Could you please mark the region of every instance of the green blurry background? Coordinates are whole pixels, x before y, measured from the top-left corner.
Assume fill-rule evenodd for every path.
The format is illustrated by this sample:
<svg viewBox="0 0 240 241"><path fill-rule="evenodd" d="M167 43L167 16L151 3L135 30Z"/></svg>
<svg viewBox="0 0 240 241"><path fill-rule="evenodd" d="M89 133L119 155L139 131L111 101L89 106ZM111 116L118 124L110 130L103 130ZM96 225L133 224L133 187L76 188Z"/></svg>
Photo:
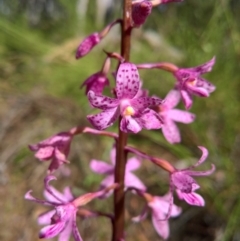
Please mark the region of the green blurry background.
<svg viewBox="0 0 240 241"><path fill-rule="evenodd" d="M117 25L105 40L87 56L77 61L74 56L77 46L86 35L102 29L106 23L121 15L121 1L115 1L114 6L101 16L103 3L99 6L91 0L85 10L83 0L0 0L0 197L0 239L5 241L36 240L39 228L36 223L36 218L45 208L23 200L24 192L33 188L35 196L42 196L42 179L45 175L47 166L35 160L26 145L36 142L62 130L66 130L76 125L88 125L85 116L92 112L83 91L79 89L80 84L90 75L100 70L105 57L102 50L119 51L119 34ZM181 3L175 3L155 8L144 27L133 32L131 60L136 63L163 61L172 62L183 67L191 67L204 63L216 55L216 63L211 73L205 75L218 89L207 99L196 98L191 111L197 115L196 121L190 125L179 125L182 135L182 143L174 146L166 143L160 131L143 131L137 136L130 136L130 142L146 152L165 158L180 167L184 167L195 162L200 155L196 145L203 145L209 149L209 158L202 168L206 169L210 167L210 163L214 163L218 169L211 177L197 179L201 185L200 193L206 199L206 207L202 208L188 206L176 199L177 203L183 207L183 214L178 218L171 221L171 236L169 240L202 240L207 241L240 240L240 159L240 108L239 104L240 78L240 0L186 0ZM80 193L89 190L96 190L102 177L91 174L88 165L90 158L108 160L112 143L109 139L84 135L75 139L72 147L70 168L73 174L67 178L59 175L60 184L55 184L60 188L69 184L74 185L74 193ZM126 231L129 240L161 240L152 228L150 217L141 224L130 224L130 216L138 214L143 203L133 196L128 194ZM174 85L174 78L168 74L157 70L140 70L145 88L149 88L151 94L157 94L163 98ZM168 187L166 174L146 162L137 173L149 187L149 192L158 195L164 194ZM84 240L110 240L110 223L102 217L97 220L83 220L79 225ZM110 210L111 204L106 207L105 201L95 201L91 206L101 210Z"/></svg>

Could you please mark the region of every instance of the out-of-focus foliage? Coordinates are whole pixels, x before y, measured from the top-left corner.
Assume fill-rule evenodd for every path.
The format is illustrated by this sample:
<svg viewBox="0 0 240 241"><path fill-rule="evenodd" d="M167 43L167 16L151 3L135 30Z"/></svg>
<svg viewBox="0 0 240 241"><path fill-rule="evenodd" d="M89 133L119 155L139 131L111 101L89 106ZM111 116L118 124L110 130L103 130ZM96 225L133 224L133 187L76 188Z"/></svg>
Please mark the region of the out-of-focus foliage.
<svg viewBox="0 0 240 241"><path fill-rule="evenodd" d="M239 150L240 140L240 94L240 17L239 13L240 5L240 0L185 0L184 2L165 5L155 8L142 29L134 31L131 60L137 63L160 61L170 61L184 67L191 67L205 62L216 55L216 63L212 72L205 77L218 87L209 99L196 98L192 110L197 116L196 122L188 126L180 125L184 144L172 146L167 144L159 131L141 132L142 138L136 138L132 137L132 141L159 155L158 150L154 151L152 146L159 147L179 158L183 158L200 155L195 146L200 145L206 146L210 151L209 162L213 162L217 167L216 174L206 180L202 180L203 191L208 201L209 211L221 220L216 229L214 238L205 240L239 240L240 207L239 200L240 154ZM6 96L20 94L28 96L32 90L45 92L49 95L76 101L81 113L87 113L91 111L85 97L78 87L91 74L99 70L105 57L102 50L114 51L118 48L117 27L113 30L114 34L108 37L91 53L77 62L74 57L76 48L85 35L102 28L96 13L99 9L95 1L89 0L89 5L82 17L83 0L75 0L71 1L63 0L0 0L0 92L3 102ZM158 70L151 71L141 70L141 76L144 81L144 86L149 88L152 94L158 94L163 98L174 85L174 78L165 73ZM110 7L101 21L113 20L114 16L118 16L119 4L115 8ZM27 155L26 150L15 156L16 161L23 160ZM154 190L161 186L155 182L154 176L149 182ZM140 141L147 135L149 139L148 144ZM194 236L191 240L203 240ZM95 182L91 177L90 185Z"/></svg>

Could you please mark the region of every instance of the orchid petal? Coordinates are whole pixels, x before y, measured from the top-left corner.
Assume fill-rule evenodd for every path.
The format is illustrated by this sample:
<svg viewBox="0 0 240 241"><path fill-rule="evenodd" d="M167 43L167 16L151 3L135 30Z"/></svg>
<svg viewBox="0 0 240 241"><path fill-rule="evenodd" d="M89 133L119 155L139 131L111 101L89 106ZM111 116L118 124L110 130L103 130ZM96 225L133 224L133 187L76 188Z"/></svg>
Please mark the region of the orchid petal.
<svg viewBox="0 0 240 241"><path fill-rule="evenodd" d="M52 195L53 198L61 203L65 203L65 201L61 199L62 197L62 195L55 189L51 186L50 187L49 182L52 180L56 180L57 178L55 176L49 175L47 176L46 176L44 180L45 190L51 195Z"/></svg>
<svg viewBox="0 0 240 241"><path fill-rule="evenodd" d="M172 109L173 108L179 103L181 96L179 91L174 89L170 91L165 98L162 104L163 107L168 109Z"/></svg>
<svg viewBox="0 0 240 241"><path fill-rule="evenodd" d="M124 117L123 117L121 121L120 126L121 131L128 133L137 133L142 130L142 129L141 125L137 122L138 121L130 116L126 116Z"/></svg>
<svg viewBox="0 0 240 241"><path fill-rule="evenodd" d="M211 60L201 65L191 68L187 68L188 71L197 72L200 74L203 74L211 71L213 66L215 63L215 58L214 56Z"/></svg>
<svg viewBox="0 0 240 241"><path fill-rule="evenodd" d="M187 110L191 108L192 104L192 98L191 94L184 90L182 90L180 91L184 104L184 105Z"/></svg>
<svg viewBox="0 0 240 241"><path fill-rule="evenodd" d="M115 165L116 159L116 148L115 147L111 149L110 156L110 160L113 165Z"/></svg>
<svg viewBox="0 0 240 241"><path fill-rule="evenodd" d="M48 211L40 215L39 215L37 220L39 225L49 225L51 224L51 220L52 216L56 213L56 210L50 210L52 211Z"/></svg>
<svg viewBox="0 0 240 241"><path fill-rule="evenodd" d="M69 241L70 239L71 234L72 230L72 222L74 222L70 219L66 225L63 231L59 234L58 241Z"/></svg>
<svg viewBox="0 0 240 241"><path fill-rule="evenodd" d="M52 156L54 151L54 147L50 146L46 147L42 147L35 153L35 157L38 159L43 160L49 160Z"/></svg>
<svg viewBox="0 0 240 241"><path fill-rule="evenodd" d="M32 190L31 190L27 192L24 197L25 199L36 202L37 203L45 205L51 205L53 206L59 204L57 203L51 202L39 199L36 198L31 195Z"/></svg>
<svg viewBox="0 0 240 241"><path fill-rule="evenodd" d="M58 222L58 223L51 225L49 225L45 227L40 230L39 236L40 240L42 238L52 238L59 234L64 228L65 226L65 222Z"/></svg>
<svg viewBox="0 0 240 241"><path fill-rule="evenodd" d="M156 213L153 213L152 216L152 221L154 228L159 235L160 236L164 239L167 239L169 236L169 226L168 221L159 221L164 218L165 217L163 217Z"/></svg>
<svg viewBox="0 0 240 241"><path fill-rule="evenodd" d="M119 117L119 110L116 108L113 108L106 110L98 114L94 115L88 115L87 118L90 122L96 129L101 130L105 129L110 126L113 125L114 121Z"/></svg>
<svg viewBox="0 0 240 241"><path fill-rule="evenodd" d="M161 104L162 102L163 101L159 98L155 97L138 97L140 98L133 99L130 101L131 105L136 111L141 113L144 110L148 107L155 106L157 106Z"/></svg>
<svg viewBox="0 0 240 241"><path fill-rule="evenodd" d="M121 63L117 72L116 83L116 94L118 99L127 98L131 99L138 93L140 86L140 80L137 68L134 64L130 63Z"/></svg>
<svg viewBox="0 0 240 241"><path fill-rule="evenodd" d="M152 110L147 108L144 111L139 117L135 117L135 119L139 124L142 128L149 130L154 129L160 129L163 125L163 121L159 114Z"/></svg>
<svg viewBox="0 0 240 241"><path fill-rule="evenodd" d="M189 193L181 192L180 191L181 195L181 198L185 200L188 204L196 206L204 206L205 204L205 202L203 198L198 194L194 192Z"/></svg>
<svg viewBox="0 0 240 241"><path fill-rule="evenodd" d="M61 204L60 203L71 201L72 200L67 199L65 195L61 193L56 189L52 186L49 186L48 189L44 190L44 193L43 191L44 196L48 201L57 203ZM50 193L48 191L50 188L51 192L51 193ZM54 195L50 194L54 192Z"/></svg>
<svg viewBox="0 0 240 241"><path fill-rule="evenodd" d="M119 101L120 100L116 99L101 95L97 95L97 94L90 90L87 95L90 102L92 106L93 106L100 109L104 110L108 110L110 108L114 108L118 106L119 105Z"/></svg>
<svg viewBox="0 0 240 241"><path fill-rule="evenodd" d="M125 176L125 187L133 187L140 190L145 191L146 191L147 188L146 187L140 179L135 175L130 172L127 172Z"/></svg>
<svg viewBox="0 0 240 241"><path fill-rule="evenodd" d="M181 140L180 133L178 128L174 122L170 119L167 118L163 121L165 121L162 127L162 131L164 136L168 142L172 144L177 143L179 143Z"/></svg>
<svg viewBox="0 0 240 241"><path fill-rule="evenodd" d="M78 230L76 223L76 216L73 217L72 226L72 230L73 236L75 240L76 241L83 241L81 236Z"/></svg>
<svg viewBox="0 0 240 241"><path fill-rule="evenodd" d="M187 124L193 122L195 118L195 115L186 111L174 109L168 111L168 118L173 119L171 120Z"/></svg>
<svg viewBox="0 0 240 241"><path fill-rule="evenodd" d="M101 174L105 174L112 173L114 171L114 167L111 165L106 163L106 162L95 160L91 160L90 165L91 170L96 173Z"/></svg>
<svg viewBox="0 0 240 241"><path fill-rule="evenodd" d="M207 176L212 174L215 170L215 165L212 164L212 168L210 170L204 171L189 171L187 170L183 172L187 175L194 176Z"/></svg>
<svg viewBox="0 0 240 241"><path fill-rule="evenodd" d="M63 191L63 196L62 200L71 201L75 198L74 197L72 194L70 187L65 187Z"/></svg>
<svg viewBox="0 0 240 241"><path fill-rule="evenodd" d="M133 157L127 160L126 168L126 172L133 171L137 169L141 166L141 164L140 160L135 157Z"/></svg>

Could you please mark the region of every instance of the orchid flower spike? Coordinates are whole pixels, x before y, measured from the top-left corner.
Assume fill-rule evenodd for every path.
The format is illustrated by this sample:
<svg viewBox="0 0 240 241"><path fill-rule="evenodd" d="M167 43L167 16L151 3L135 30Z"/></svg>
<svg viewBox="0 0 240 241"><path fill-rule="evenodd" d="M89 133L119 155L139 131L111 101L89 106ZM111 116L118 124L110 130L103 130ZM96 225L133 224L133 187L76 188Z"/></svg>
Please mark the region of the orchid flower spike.
<svg viewBox="0 0 240 241"><path fill-rule="evenodd" d="M103 174L107 175L103 180L100 185L100 189L105 188L113 184L114 182L114 172L115 166L116 152L116 148L113 148L110 153L110 158L111 164L109 164L103 161L92 159L90 163L90 167L92 171L98 174ZM125 179L125 188L129 187L133 187L136 189L144 191L146 190L146 187L140 179L135 175L131 172L139 168L141 164L140 160L134 157L133 157L129 159L128 159L126 164ZM104 198L113 193L109 192L100 198Z"/></svg>
<svg viewBox="0 0 240 241"><path fill-rule="evenodd" d="M112 98L102 95L98 95L92 91L88 91L88 98L92 106L103 110L101 113L94 115L88 115L87 118L96 129L101 130L105 129L113 124L121 114L122 118L120 125L121 130L125 132L138 133L142 128L149 129L159 129L162 125L162 121L159 116L156 112L148 108L153 106L160 105L162 101L158 98L154 97L146 97L138 95L140 87L140 80L139 75L137 69L135 65L131 63L122 63L119 67L117 74L116 81L116 98Z"/></svg>
<svg viewBox="0 0 240 241"><path fill-rule="evenodd" d="M162 104L158 106L158 112L160 115L163 121L162 130L164 136L168 142L172 144L181 142L181 138L179 130L175 122L181 122L187 124L193 122L195 118L195 115L187 111L180 110L178 109L174 109L175 106L179 103L181 96L179 91L177 90L171 90L167 95L164 100Z"/></svg>
<svg viewBox="0 0 240 241"><path fill-rule="evenodd" d="M215 167L212 163L212 167L210 170L204 171L195 171L191 170L203 163L206 159L208 155L208 151L205 147L199 146L198 148L202 151L202 155L198 162L196 164L185 169L179 170L175 169L171 174L170 172L170 187L172 195L173 195L173 190L175 189L180 199L184 199L190 205L202 206L206 205L204 200L199 194L195 193L196 190L200 188L200 187L197 183L192 177L193 176L207 176L211 174L215 171Z"/></svg>
<svg viewBox="0 0 240 241"><path fill-rule="evenodd" d="M74 198L71 192L69 187L66 187L63 192L63 194L59 192L53 187L49 185L49 181L56 179L54 176L47 176L44 181L45 185L44 195L47 200L38 199L32 196L30 191L25 194L25 199L41 204L51 206L55 209L41 214L38 218L38 223L41 225L48 225L41 229L39 234L39 238L45 238L47 239L55 237L58 235L58 241L66 241L70 240L71 233L76 241L83 241L77 227L76 220L76 216L78 208L86 204L92 200L97 198L107 192L118 186L113 185L112 186L100 191L92 193L88 193L77 198Z"/></svg>
<svg viewBox="0 0 240 241"><path fill-rule="evenodd" d="M135 222L139 222L146 218L148 209L152 210L151 211L152 217L152 221L154 228L158 234L160 236L164 239L168 239L170 232L169 222L168 221L169 217L176 217L180 215L182 210L181 209L181 208L173 204L170 203L171 196L170 192L163 196L153 196L147 193L142 193L141 196L143 196L147 202L147 204L140 215L131 219ZM171 206L172 204L171 211L171 212L168 218L167 217L170 204ZM140 194L139 191L138 194Z"/></svg>
<svg viewBox="0 0 240 241"><path fill-rule="evenodd" d="M83 40L78 47L76 53L76 59L82 58L82 57L86 55L107 35L113 26L117 24L122 22L122 20L120 19L118 19L108 25L100 32L96 32L90 35Z"/></svg>
<svg viewBox="0 0 240 241"><path fill-rule="evenodd" d="M108 80L107 75L108 73L110 68L111 60L108 56L104 62L102 69L98 72L92 75L84 81L81 87L82 89L85 85L86 86L86 90L85 92L86 94L91 90L95 92L97 94L102 94L103 91L106 86L109 86L109 78Z"/></svg>
<svg viewBox="0 0 240 241"><path fill-rule="evenodd" d="M70 163L67 159L70 150L70 146L73 136L74 135L70 133L72 132L62 132L50 137L49 138L38 143L37 144L29 145L29 149L34 152L35 152L35 157L41 161L45 161L52 160L48 169L51 174L63 164L66 163Z"/></svg>
<svg viewBox="0 0 240 241"><path fill-rule="evenodd" d="M209 97L210 93L211 93L215 90L215 86L213 84L206 80L201 77L202 74L206 73L211 71L213 66L215 62L215 57L209 61L199 66L191 68L180 68L176 70L173 74L177 78L177 82L176 86L179 90L181 94L186 109L190 109L192 105L192 95L196 95L202 97Z"/></svg>

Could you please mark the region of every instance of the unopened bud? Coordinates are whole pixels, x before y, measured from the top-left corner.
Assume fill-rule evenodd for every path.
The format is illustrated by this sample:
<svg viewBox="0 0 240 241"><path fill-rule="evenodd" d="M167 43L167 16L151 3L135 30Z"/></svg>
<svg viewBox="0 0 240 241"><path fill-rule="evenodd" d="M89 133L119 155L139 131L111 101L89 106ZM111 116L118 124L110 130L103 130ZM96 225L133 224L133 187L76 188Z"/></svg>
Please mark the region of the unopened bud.
<svg viewBox="0 0 240 241"><path fill-rule="evenodd" d="M143 24L146 20L148 16L151 12L152 8L152 4L151 1L150 1L145 0L141 2L133 5L132 8L132 18L134 25L135 26L137 27Z"/></svg>

